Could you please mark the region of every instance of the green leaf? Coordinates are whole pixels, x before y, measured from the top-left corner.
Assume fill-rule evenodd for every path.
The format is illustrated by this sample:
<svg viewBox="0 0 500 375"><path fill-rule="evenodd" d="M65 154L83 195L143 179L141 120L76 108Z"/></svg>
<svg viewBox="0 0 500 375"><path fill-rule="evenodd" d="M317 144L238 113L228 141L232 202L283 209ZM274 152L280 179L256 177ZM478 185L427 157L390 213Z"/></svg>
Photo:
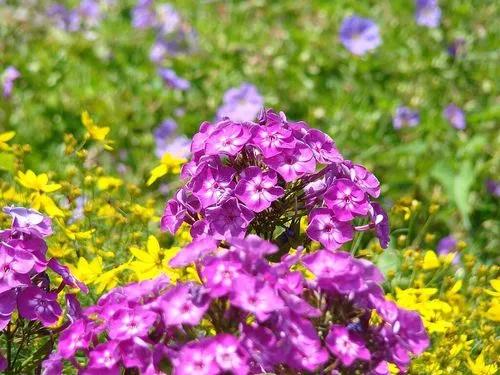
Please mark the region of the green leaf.
<svg viewBox="0 0 500 375"><path fill-rule="evenodd" d="M462 217L464 221L464 224L467 229L470 229L470 222L469 215L471 210L470 199L470 193L475 177L475 172L471 162L467 161L463 163L458 174L454 177L453 196L454 202L459 210Z"/></svg>
<svg viewBox="0 0 500 375"><path fill-rule="evenodd" d="M376 263L379 268L385 276L391 271L396 272L401 264L401 260L397 251L392 249L387 249L379 256Z"/></svg>

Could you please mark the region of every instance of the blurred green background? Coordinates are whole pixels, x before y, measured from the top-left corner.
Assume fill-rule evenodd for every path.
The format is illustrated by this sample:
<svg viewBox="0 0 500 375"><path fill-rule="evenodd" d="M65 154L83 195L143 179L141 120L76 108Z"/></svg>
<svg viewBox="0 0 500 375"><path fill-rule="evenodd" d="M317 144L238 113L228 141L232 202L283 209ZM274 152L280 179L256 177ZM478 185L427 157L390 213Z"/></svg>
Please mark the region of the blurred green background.
<svg viewBox="0 0 500 375"><path fill-rule="evenodd" d="M171 90L163 83L148 55L156 37L154 30L138 30L132 27L132 10L137 1L108 1L100 24L71 33L56 27L46 15L51 1L19 0L0 3L0 72L12 64L22 73L10 99L0 99L0 131L16 130L16 143L29 143L33 149L25 165L39 172L60 170L64 133L84 134L79 114L87 109L99 125L111 127L111 137L116 143L114 158L105 161L111 174L122 149L129 152L120 158L130 169L128 179L143 181L157 162L152 131L165 118L174 117L182 133L192 136L202 121L213 120L226 90L246 82L254 84L262 95L266 106L284 111L290 119L301 119L330 133L345 157L364 164L378 176L383 185L383 205L389 208L400 198L410 196L421 201L439 203L443 208L432 222L434 232L441 236L451 233L464 240L485 259L495 261L500 247L499 199L486 191L485 180L498 180L500 168L500 102L498 93L500 28L494 26L500 15L500 7L497 2L451 0L439 2L443 15L440 27L432 29L417 25L414 20L414 4L408 0L362 1L351 0L333 1L198 1L190 0L170 2L181 15L184 26L196 35L196 48L190 52L168 57L161 63L191 82L191 88L186 91ZM340 43L338 33L342 19L353 14L371 18L380 28L382 45L373 52L361 57L352 56ZM398 130L393 129L392 118L397 106L405 105L420 111L421 121L417 127ZM468 129L457 132L443 117L443 110L451 101L465 110ZM465 52L456 58L450 56L446 48L456 38L465 38ZM78 2L64 2L67 7L77 6Z"/></svg>

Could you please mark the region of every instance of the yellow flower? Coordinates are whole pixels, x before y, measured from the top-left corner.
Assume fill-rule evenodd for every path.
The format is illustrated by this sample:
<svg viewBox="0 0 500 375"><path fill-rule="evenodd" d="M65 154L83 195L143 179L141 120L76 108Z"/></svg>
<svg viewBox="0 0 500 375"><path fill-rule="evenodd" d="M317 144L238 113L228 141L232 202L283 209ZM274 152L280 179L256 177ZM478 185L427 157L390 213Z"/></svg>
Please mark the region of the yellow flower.
<svg viewBox="0 0 500 375"><path fill-rule="evenodd" d="M489 308L486 312L485 315L488 319L498 322L500 322L500 298L496 298L491 301L491 304Z"/></svg>
<svg viewBox="0 0 500 375"><path fill-rule="evenodd" d="M485 362L484 356L482 352L481 352L474 362L469 356L467 359L468 366L473 375L494 375L496 374L498 369L496 364L487 365Z"/></svg>
<svg viewBox="0 0 500 375"><path fill-rule="evenodd" d="M177 174L180 173L181 166L187 161L186 159L177 157L169 153L165 153L162 157L159 165L152 170L150 177L147 182L147 186L151 185L159 178L169 173Z"/></svg>
<svg viewBox="0 0 500 375"><path fill-rule="evenodd" d="M115 287L119 284L120 280L118 274L129 267L129 262L126 263L112 269L101 274L96 278L94 282L97 286L96 289L96 293L101 294L103 291L111 289Z"/></svg>
<svg viewBox="0 0 500 375"><path fill-rule="evenodd" d="M80 257L77 263L76 267L70 264L69 267L72 272L79 280L88 285L92 284L102 273L102 259L99 255L89 262L84 258Z"/></svg>
<svg viewBox="0 0 500 375"><path fill-rule="evenodd" d="M10 140L14 137L16 133L13 131L7 131L9 132L0 133L0 150L7 151L5 150L10 150L11 146L6 143L6 142Z"/></svg>
<svg viewBox="0 0 500 375"><path fill-rule="evenodd" d="M467 335L463 334L459 336L459 341L455 343L450 350L450 356L453 357L457 356L462 350L464 350L469 353L472 344L474 340L467 340Z"/></svg>
<svg viewBox="0 0 500 375"><path fill-rule="evenodd" d="M49 183L47 174L43 173L37 176L33 171L29 170L25 173L18 171L17 181L23 186L35 192L31 194L30 199L32 208L39 210L43 208L49 216L57 217L60 216L64 216L64 213L46 193L54 192L60 189L62 185L55 183Z"/></svg>
<svg viewBox="0 0 500 375"><path fill-rule="evenodd" d="M434 251L430 250L427 250L424 256L423 263L423 269L425 270L429 270L437 268L441 265L439 259Z"/></svg>
<svg viewBox="0 0 500 375"><path fill-rule="evenodd" d="M115 177L109 176L102 176L104 177L99 177L97 181L97 188L101 191L119 187L123 185L123 181L120 179Z"/></svg>
<svg viewBox="0 0 500 375"><path fill-rule="evenodd" d="M411 288L404 290L396 288L396 298L397 304L404 308L417 311L421 316L424 324L430 333L437 332L445 332L453 326L451 319L452 308L449 304L438 299L432 299L432 296L436 294L438 290L435 288Z"/></svg>
<svg viewBox="0 0 500 375"><path fill-rule="evenodd" d="M131 247L130 250L136 259L130 263L130 269L135 272L138 280L140 281L153 278L162 273L166 274L174 282L180 278L180 272L170 267L168 263L175 256L180 249L176 247L172 248L165 251L161 249L157 239L153 235L149 235L147 242L147 252L136 247Z"/></svg>
<svg viewBox="0 0 500 375"><path fill-rule="evenodd" d="M61 187L61 185L56 183L48 184L48 176L45 172L37 176L33 171L29 170L25 173L19 171L17 180L18 180L20 184L29 189L41 192L50 193L59 190Z"/></svg>
<svg viewBox="0 0 500 375"><path fill-rule="evenodd" d="M485 316L489 319L498 322L500 321L500 279L498 278L496 279L490 280L490 284L494 290L490 290L486 289L484 291L488 294L492 296L491 304L488 310L486 311Z"/></svg>
<svg viewBox="0 0 500 375"><path fill-rule="evenodd" d="M485 292L490 295L496 297L500 297L500 278L495 279L491 280L490 281L490 285L493 287L494 291L485 289Z"/></svg>
<svg viewBox="0 0 500 375"><path fill-rule="evenodd" d="M83 124L87 131L87 137L95 140L102 144L106 150L110 150L114 149L109 145L113 142L106 139L106 137L110 131L110 127L101 127L97 126L90 116L87 111L83 111L81 115L81 120Z"/></svg>
<svg viewBox="0 0 500 375"><path fill-rule="evenodd" d="M75 252L75 251L76 250L64 244L60 246L49 246L48 251L49 255L52 257L58 258L62 258L67 256Z"/></svg>

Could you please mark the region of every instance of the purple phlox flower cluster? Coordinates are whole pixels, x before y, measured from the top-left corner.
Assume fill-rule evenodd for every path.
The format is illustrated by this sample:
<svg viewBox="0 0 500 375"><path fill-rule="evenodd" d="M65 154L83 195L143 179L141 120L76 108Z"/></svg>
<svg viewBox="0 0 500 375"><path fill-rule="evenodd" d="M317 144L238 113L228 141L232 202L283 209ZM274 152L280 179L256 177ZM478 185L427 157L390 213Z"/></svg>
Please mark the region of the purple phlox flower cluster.
<svg viewBox="0 0 500 375"><path fill-rule="evenodd" d="M106 4L100 4L104 2L97 0L81 0L78 5L73 8L69 8L62 4L57 3L50 6L47 11L47 15L52 19L56 27L66 31L73 32L94 27L100 23L104 15L103 13L103 9Z"/></svg>
<svg viewBox="0 0 500 375"><path fill-rule="evenodd" d="M425 26L431 28L435 28L440 25L441 17L441 10L438 4L438 0L416 0L415 2L416 10L415 17L417 25Z"/></svg>
<svg viewBox="0 0 500 375"><path fill-rule="evenodd" d="M497 181L492 179L488 179L485 184L486 186L487 191L493 196L496 197L500 197L500 181Z"/></svg>
<svg viewBox="0 0 500 375"><path fill-rule="evenodd" d="M226 91L223 98L223 103L219 108L217 112L217 119L221 120L227 117L239 122L246 121L254 121L264 105L263 97L262 96L254 85L248 83L244 83L237 87L232 88Z"/></svg>
<svg viewBox="0 0 500 375"><path fill-rule="evenodd" d="M375 230L382 246L386 248L389 238L388 218L381 206L371 200L380 195L380 184L376 177L363 166L344 160L330 137L319 130L310 128L305 122L288 121L284 114L269 110L261 112L258 122L237 122L227 118L214 124L206 122L202 124L198 133L194 135L191 147L192 159L183 166L181 175L187 182L167 204L161 222L162 229L175 233L183 222L190 225L193 238L211 237L221 240L233 237L242 237L252 232L267 238L273 238L273 230L278 227L286 229L291 217L296 220L307 215L310 222L306 232L309 240L319 241L326 249L335 250L352 239L356 231Z"/></svg>
<svg viewBox="0 0 500 375"><path fill-rule="evenodd" d="M457 254L454 256L453 260L453 264L458 264L460 261L460 257L457 239L452 235L448 235L440 239L440 240L437 245L437 251L439 255L447 255L453 253Z"/></svg>
<svg viewBox="0 0 500 375"><path fill-rule="evenodd" d="M37 322L46 327L53 325L58 321L62 314L62 309L57 299L58 293L62 291L65 285L87 292L87 288L74 277L67 268L54 259L47 259L46 255L47 249L45 238L52 234L51 220L35 210L19 207L5 207L3 211L12 217L11 228L0 231L0 330L4 329L9 324L16 309L21 318ZM60 285L55 289L51 288L47 274L49 270L57 274L61 281ZM72 304L76 310L77 305L76 300L72 300Z"/></svg>
<svg viewBox="0 0 500 375"><path fill-rule="evenodd" d="M372 263L352 257L349 253L320 250L314 253L300 251L293 255L286 254L278 263L270 263L265 257L279 251L276 246L251 234L245 239L233 238L219 248L214 240L197 240L184 249L172 263L180 267L194 263L202 284L186 283L171 284L166 276L117 288L100 298L96 305L89 307L61 335L57 350L45 363L46 374L61 374L62 361L67 361L78 367L85 374L107 373L118 374L125 369L134 369L144 374L170 373L175 374L255 374L266 372L303 374L326 369L373 374L389 374L388 363L395 363L403 372L408 368L411 356L420 354L430 343L418 314L400 308L393 302L386 299L380 285L384 278ZM306 267L314 277L305 278L305 272L291 270L297 267ZM89 358L85 368L76 361L76 355ZM379 319L373 320L375 311Z"/></svg>
<svg viewBox="0 0 500 375"><path fill-rule="evenodd" d="M363 55L377 48L382 42L378 26L373 21L369 19L353 15L344 19L341 25L340 32L340 40L344 47L350 51L353 55Z"/></svg>
<svg viewBox="0 0 500 375"><path fill-rule="evenodd" d="M170 4L166 3L157 5L153 0L139 0L134 8L132 12L132 25L137 28L142 29L154 29L156 33L156 40L151 49L150 54L150 59L156 64L160 64L166 57L193 52L197 47L197 36L194 30L185 23L177 10Z"/></svg>
<svg viewBox="0 0 500 375"><path fill-rule="evenodd" d="M14 67L10 66L5 69L5 70L2 75L2 86L3 94L4 98L9 98L12 94L13 89L14 87L14 83L17 79L21 77L21 73Z"/></svg>
<svg viewBox="0 0 500 375"><path fill-rule="evenodd" d="M396 129L400 129L406 127L414 127L418 125L420 121L420 116L418 112L419 111L415 111L408 107L404 106L401 106L397 108L393 118L393 127Z"/></svg>
<svg viewBox="0 0 500 375"><path fill-rule="evenodd" d="M187 159L190 154L190 146L191 142L185 135L176 135L177 124L174 120L169 118L163 121L154 131L154 137L156 145L155 153L157 157L160 157L167 152L178 158Z"/></svg>
<svg viewBox="0 0 500 375"><path fill-rule="evenodd" d="M453 127L458 130L464 130L466 127L466 120L464 111L459 107L451 102L443 111L443 115L450 124Z"/></svg>

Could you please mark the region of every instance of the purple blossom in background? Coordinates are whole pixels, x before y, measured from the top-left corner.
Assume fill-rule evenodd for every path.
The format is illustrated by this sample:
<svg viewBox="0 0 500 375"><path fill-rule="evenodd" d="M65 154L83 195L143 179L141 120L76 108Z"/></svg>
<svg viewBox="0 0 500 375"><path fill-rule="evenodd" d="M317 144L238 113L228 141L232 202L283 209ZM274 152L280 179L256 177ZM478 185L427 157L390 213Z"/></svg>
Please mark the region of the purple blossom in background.
<svg viewBox="0 0 500 375"><path fill-rule="evenodd" d="M153 28L156 24L156 15L154 9L154 0L138 0L136 5L132 11L132 23L133 27L140 29Z"/></svg>
<svg viewBox="0 0 500 375"><path fill-rule="evenodd" d="M435 28L439 26L441 18L441 10L438 4L437 0L416 0L415 4L416 6L416 11L415 18L417 24L431 28Z"/></svg>
<svg viewBox="0 0 500 375"><path fill-rule="evenodd" d="M465 52L466 46L466 42L464 38L455 38L450 44L447 49L450 56L454 58L456 58L464 54Z"/></svg>
<svg viewBox="0 0 500 375"><path fill-rule="evenodd" d="M453 260L453 264L457 264L460 260L460 256L458 253L458 248L457 246L458 242L454 236L452 235L447 235L449 236L444 237L438 242L437 247L437 253L440 255L447 255L451 253L457 253Z"/></svg>
<svg viewBox="0 0 500 375"><path fill-rule="evenodd" d="M79 6L75 10L78 14L80 16L81 20L85 22L88 27L93 27L99 24L103 16L101 10L100 4L98 0L81 0Z"/></svg>
<svg viewBox="0 0 500 375"><path fill-rule="evenodd" d="M8 66L3 73L2 77L2 81L3 93L4 98L9 98L11 95L13 90L14 84L14 83L17 79L21 77L21 73L14 67L12 66Z"/></svg>
<svg viewBox="0 0 500 375"><path fill-rule="evenodd" d="M443 115L447 120L455 129L460 130L464 130L466 127L466 120L465 115L463 110L455 104L451 103L443 110Z"/></svg>
<svg viewBox="0 0 500 375"><path fill-rule="evenodd" d="M154 137L157 144L157 149L158 147L160 142L164 142L173 134L174 134L177 129L177 123L172 119L168 118L159 124L157 128L154 131Z"/></svg>
<svg viewBox="0 0 500 375"><path fill-rule="evenodd" d="M223 99L223 103L217 111L217 119L220 120L228 116L233 121L237 122L248 121L253 121L264 105L263 97L255 86L249 83L244 83L238 87L229 89L224 95Z"/></svg>
<svg viewBox="0 0 500 375"><path fill-rule="evenodd" d="M179 77L172 69L164 68L159 68L158 73L163 80L170 88L179 90L184 91L190 88L190 82L184 79Z"/></svg>
<svg viewBox="0 0 500 375"><path fill-rule="evenodd" d="M181 18L179 14L171 4L166 3L159 5L156 9L157 25L159 29L160 34L167 34L172 33L177 30L180 26L181 22Z"/></svg>
<svg viewBox="0 0 500 375"><path fill-rule="evenodd" d="M185 135L175 135L177 128L177 124L174 120L169 118L163 121L154 131L154 137L156 145L155 151L156 157L161 157L166 153L172 154L175 157L184 159L189 157L191 141Z"/></svg>
<svg viewBox="0 0 500 375"><path fill-rule="evenodd" d="M355 55L363 55L377 48L382 43L378 27L372 20L354 15L355 16L346 17L343 21L340 30L340 41L349 51Z"/></svg>
<svg viewBox="0 0 500 375"><path fill-rule="evenodd" d="M72 32L79 30L81 21L78 12L69 9L62 4L53 4L48 8L47 13L48 17L52 19L56 27L60 29L65 31Z"/></svg>
<svg viewBox="0 0 500 375"><path fill-rule="evenodd" d="M500 181L496 181L491 179L488 179L486 182L486 187L488 192L495 197L500 197Z"/></svg>
<svg viewBox="0 0 500 375"><path fill-rule="evenodd" d="M401 106L396 109L396 112L393 118L393 127L396 129L400 129L406 127L414 127L418 125L420 121L420 116L418 112L413 110L405 106Z"/></svg>

